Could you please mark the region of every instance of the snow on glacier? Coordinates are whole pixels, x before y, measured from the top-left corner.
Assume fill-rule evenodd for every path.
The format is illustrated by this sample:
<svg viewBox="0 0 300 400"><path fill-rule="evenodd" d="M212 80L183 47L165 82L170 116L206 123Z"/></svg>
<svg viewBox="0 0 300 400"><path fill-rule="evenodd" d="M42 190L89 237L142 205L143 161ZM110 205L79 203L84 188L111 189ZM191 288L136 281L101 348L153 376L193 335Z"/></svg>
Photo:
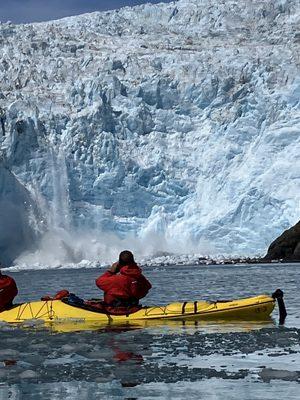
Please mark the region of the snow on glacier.
<svg viewBox="0 0 300 400"><path fill-rule="evenodd" d="M108 12L87 14L44 23L23 25L0 24L2 56L0 66L0 106L5 112L5 135L1 138L3 155L7 165L34 197L47 222L47 230L35 252L29 251L16 261L20 264L44 263L52 266L92 261L109 262L123 247L130 247L143 257L163 252L180 254L241 255L263 254L271 241L286 228L298 221L300 212L300 80L299 76L300 6L296 0L238 1L179 0L168 4L145 5Z"/></svg>

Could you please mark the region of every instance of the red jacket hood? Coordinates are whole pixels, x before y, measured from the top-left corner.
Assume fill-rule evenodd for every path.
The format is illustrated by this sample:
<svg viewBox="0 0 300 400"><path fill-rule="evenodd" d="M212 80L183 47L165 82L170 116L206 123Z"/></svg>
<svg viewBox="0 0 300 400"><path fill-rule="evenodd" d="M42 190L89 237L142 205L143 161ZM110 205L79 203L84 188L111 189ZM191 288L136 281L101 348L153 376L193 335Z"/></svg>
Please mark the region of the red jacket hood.
<svg viewBox="0 0 300 400"><path fill-rule="evenodd" d="M122 275L126 275L131 277L136 278L140 277L142 275L142 271L138 266L137 264L130 264L132 265L124 266L120 269L120 272Z"/></svg>

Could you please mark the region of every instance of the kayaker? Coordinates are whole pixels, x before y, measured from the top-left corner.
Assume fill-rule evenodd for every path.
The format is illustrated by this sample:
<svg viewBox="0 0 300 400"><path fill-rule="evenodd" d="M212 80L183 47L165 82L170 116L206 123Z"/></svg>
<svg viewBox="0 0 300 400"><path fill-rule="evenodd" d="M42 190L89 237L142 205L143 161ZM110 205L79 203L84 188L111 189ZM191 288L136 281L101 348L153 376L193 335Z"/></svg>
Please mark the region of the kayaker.
<svg viewBox="0 0 300 400"><path fill-rule="evenodd" d="M125 250L120 253L119 257L119 261L113 264L108 271L103 274L96 280L96 284L100 289L104 291L104 301L106 305L117 307L129 307L138 305L140 299L146 296L148 292L152 287L149 281L144 276L140 267L136 264L132 252Z"/></svg>
<svg viewBox="0 0 300 400"><path fill-rule="evenodd" d="M14 299L18 293L18 290L14 279L11 277L7 275L3 275L0 269L0 312L1 312L11 307Z"/></svg>

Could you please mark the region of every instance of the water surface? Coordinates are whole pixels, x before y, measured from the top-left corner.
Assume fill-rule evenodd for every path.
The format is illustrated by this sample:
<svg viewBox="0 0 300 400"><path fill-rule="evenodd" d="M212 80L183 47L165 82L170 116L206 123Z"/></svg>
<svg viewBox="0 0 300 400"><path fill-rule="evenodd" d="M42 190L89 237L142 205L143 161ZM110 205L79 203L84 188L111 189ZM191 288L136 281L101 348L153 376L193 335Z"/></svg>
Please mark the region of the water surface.
<svg viewBox="0 0 300 400"><path fill-rule="evenodd" d="M202 299L212 300L234 298L272 292L279 287L284 290L287 309L289 314L284 328L277 325L277 309L274 313L274 320L262 323L230 323L219 325L214 323L194 325L172 324L148 328L108 327L93 331L58 334L40 327L15 328L3 326L0 331L0 399L53 399L146 398L177 399L189 397L193 399L272 399L282 396L291 399L299 399L300 363L300 327L299 312L300 300L298 295L300 279L297 264L287 265L269 265L225 266L204 266L146 268L144 272L153 284L153 289L145 301L144 305L165 304L169 302ZM84 298L99 297L100 293L93 282L102 270L90 269L86 270L52 270L19 272L12 274L16 280L20 291L19 301L37 299L46 294L52 294L64 287Z"/></svg>

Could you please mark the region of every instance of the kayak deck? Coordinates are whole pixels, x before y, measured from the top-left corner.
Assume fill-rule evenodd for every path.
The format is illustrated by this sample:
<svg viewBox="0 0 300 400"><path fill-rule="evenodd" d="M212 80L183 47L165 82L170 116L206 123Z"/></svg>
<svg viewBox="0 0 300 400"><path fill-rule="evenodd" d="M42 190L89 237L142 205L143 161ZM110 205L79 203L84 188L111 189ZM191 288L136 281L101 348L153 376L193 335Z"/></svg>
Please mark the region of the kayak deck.
<svg viewBox="0 0 300 400"><path fill-rule="evenodd" d="M10 309L0 313L0 321L11 323L20 323L31 320L40 320L50 324L57 323L74 322L106 324L120 324L143 321L168 320L178 321L182 320L187 321L218 320L222 319L231 320L264 320L268 318L274 309L275 301L271 296L264 295L253 297L235 300L211 302L201 301L178 303L173 303L163 306L144 307L134 313L127 315L109 315L96 310L94 311L67 304L60 300L53 300L30 302L17 305Z"/></svg>

